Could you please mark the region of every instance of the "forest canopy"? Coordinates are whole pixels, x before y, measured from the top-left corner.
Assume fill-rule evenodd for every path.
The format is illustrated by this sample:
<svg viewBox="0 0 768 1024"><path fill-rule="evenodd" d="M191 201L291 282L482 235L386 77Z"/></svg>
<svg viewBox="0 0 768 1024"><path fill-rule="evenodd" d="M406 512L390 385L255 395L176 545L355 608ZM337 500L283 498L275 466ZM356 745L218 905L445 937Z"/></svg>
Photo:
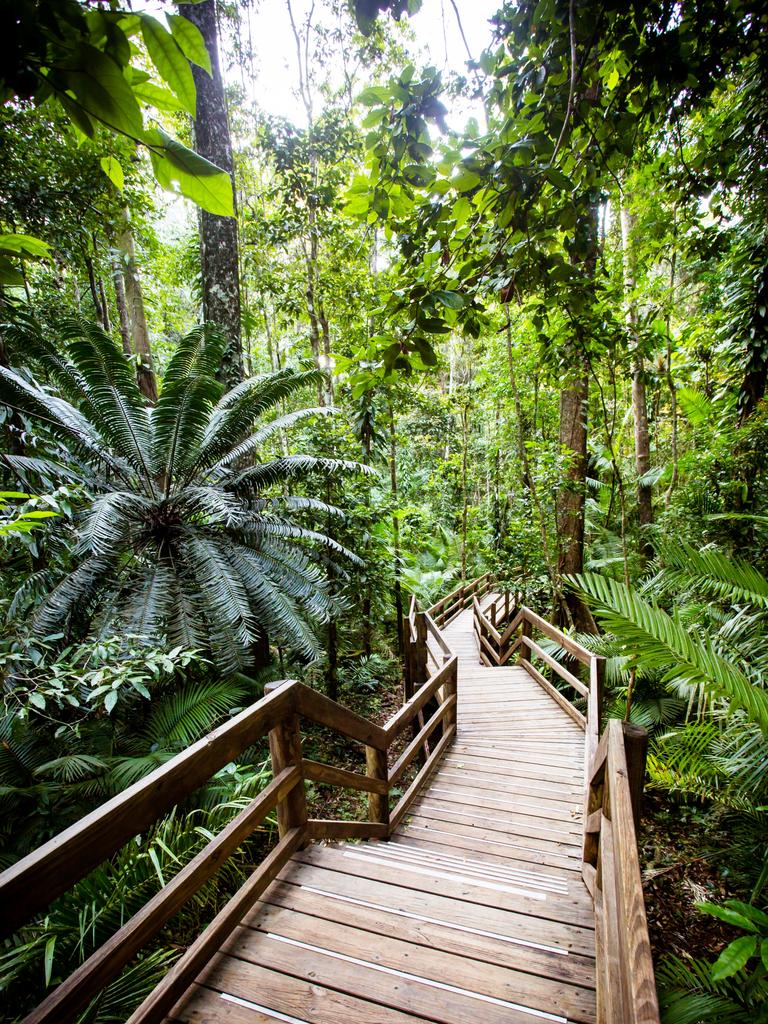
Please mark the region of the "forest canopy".
<svg viewBox="0 0 768 1024"><path fill-rule="evenodd" d="M646 897L664 1021L760 1021L768 1011L768 654L768 9L751 0L597 3L575 0L510 0L480 17L473 3L408 0L289 0L137 4L20 0L0 12L5 54L0 73L0 637L0 865L5 868L263 696L265 682L294 677L375 719L399 701L404 621L412 597L424 606L482 574L606 660L605 713L649 731L646 828L641 837ZM88 879L4 945L0 983L13 1019L19 1019L200 848L201 832L223 823L269 779L265 745L241 757L98 876L88 923L80 916ZM201 926L195 907L91 1007L80 1020L123 1021ZM205 905L217 909L250 863L245 853Z"/></svg>

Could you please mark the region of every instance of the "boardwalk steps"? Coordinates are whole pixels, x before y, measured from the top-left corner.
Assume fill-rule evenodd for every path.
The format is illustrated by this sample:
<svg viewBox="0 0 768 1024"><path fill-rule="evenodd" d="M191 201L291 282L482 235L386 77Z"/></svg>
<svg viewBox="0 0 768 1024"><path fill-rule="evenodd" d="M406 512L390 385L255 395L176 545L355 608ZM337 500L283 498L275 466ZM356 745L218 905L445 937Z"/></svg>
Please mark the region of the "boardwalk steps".
<svg viewBox="0 0 768 1024"><path fill-rule="evenodd" d="M599 709L600 663L582 649L591 687L564 671L585 692L581 709L566 710L559 691L530 662L542 649L532 638L535 629L554 630L532 613L516 622L508 603L487 593L491 583L485 577L422 613L412 606L407 629L407 704L385 728L373 726L295 683L271 692L239 737L217 735L209 746L223 757L268 729L276 778L265 804L278 807L280 844L129 1022L147 1021L318 1024L431 1021L443 1024L559 1022L657 1024L658 1016L636 854L630 768L621 723L611 723L598 747L599 721L590 720L590 710ZM298 715L337 729L366 745L366 777L302 760ZM371 823L317 821L308 817L302 777L368 789ZM109 972L97 962L68 981L72 996L52 994L28 1021L74 1020L74 1010ZM45 847L38 861L17 868L2 893L46 866ZM397 735L413 736L394 765L387 765L387 749ZM113 823L130 807L141 810L142 793L116 799ZM117 934L111 953L131 956L137 936ZM147 915L154 925L172 915L161 910L165 888ZM209 752L204 766L189 760L198 775L216 762ZM179 888L178 899L198 886L191 880ZM506 655L511 645L523 656L519 665ZM408 766L424 762L408 786ZM170 800L181 798L170 772ZM93 828L103 827L104 812L96 812Z"/></svg>

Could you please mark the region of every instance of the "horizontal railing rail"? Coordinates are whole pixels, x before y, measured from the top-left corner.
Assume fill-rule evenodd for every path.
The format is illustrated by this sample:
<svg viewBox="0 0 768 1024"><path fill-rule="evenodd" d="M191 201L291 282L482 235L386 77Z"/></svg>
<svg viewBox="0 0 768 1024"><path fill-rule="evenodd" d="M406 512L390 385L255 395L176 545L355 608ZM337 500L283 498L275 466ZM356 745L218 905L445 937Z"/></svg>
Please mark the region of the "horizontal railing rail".
<svg viewBox="0 0 768 1024"><path fill-rule="evenodd" d="M659 1012L644 903L637 840L645 766L646 730L612 719L600 739L605 661L530 609L502 594L484 606L477 596L473 600L474 627L481 661L488 666L504 666L517 651L519 664L542 687L585 732L586 792L582 876L595 903L597 1024L659 1024ZM587 669L583 680L533 638L537 633L554 642L573 661ZM544 675L547 668L581 698L581 709ZM543 668L531 663L537 657Z"/></svg>
<svg viewBox="0 0 768 1024"><path fill-rule="evenodd" d="M442 628L466 608L471 606L475 596L481 597L489 591L493 583L492 577L489 572L473 580L463 583L444 597L428 608L427 612L438 627Z"/></svg>
<svg viewBox="0 0 768 1024"><path fill-rule="evenodd" d="M659 1024L660 1017L644 901L637 836L644 777L647 734L644 729L618 720L610 720L594 756L588 782L582 876L594 900L596 929L597 1021L606 1024Z"/></svg>
<svg viewBox="0 0 768 1024"><path fill-rule="evenodd" d="M431 630L422 613L415 612L420 638L412 661L424 670L412 676L404 705L381 727L295 680L267 684L264 697L0 875L1 935L10 935L137 835L146 830L250 746L268 736L274 779L140 910L47 997L26 1019L24 1024L51 1024L73 1019L171 919L273 812L277 814L279 841L228 904L183 955L130 1020L130 1024L150 1024L163 1018L232 930L297 849L311 840L387 838L408 810L429 775L453 739L456 730L457 660L440 637L441 665L428 673L424 633ZM365 747L366 774L303 758L300 726L301 719L330 728ZM310 781L368 792L368 822L310 818L304 782ZM439 730L441 735L390 813L392 794L425 744ZM389 753L394 743L415 723L415 735L389 768Z"/></svg>

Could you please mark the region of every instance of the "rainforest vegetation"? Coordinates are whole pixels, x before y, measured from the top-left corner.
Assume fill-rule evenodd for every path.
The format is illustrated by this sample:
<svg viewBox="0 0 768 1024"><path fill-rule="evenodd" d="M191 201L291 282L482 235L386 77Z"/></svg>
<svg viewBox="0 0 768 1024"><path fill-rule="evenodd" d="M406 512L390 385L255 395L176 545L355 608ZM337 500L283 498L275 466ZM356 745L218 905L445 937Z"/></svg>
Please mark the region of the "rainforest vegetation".
<svg viewBox="0 0 768 1024"><path fill-rule="evenodd" d="M401 701L400 635L411 594L424 605L483 572L607 659L607 713L647 727L650 737L643 850L645 891L665 1022L768 1021L768 10L755 0L510 0L487 24L484 45L454 68L429 65L418 42L420 0L287 0L141 4L21 0L1 8L6 54L0 73L0 666L0 867L5 868L259 698L268 679L298 678L378 721ZM253 750L2 945L0 987L8 1019L19 1019L170 877L270 779L267 744ZM79 1019L91 1022L124 1021L272 840L265 828ZM256 86L263 21L272 5L287 13L285 78ZM435 16L455 29L479 18L473 3L457 0ZM295 95L294 120L271 111L268 92Z"/></svg>

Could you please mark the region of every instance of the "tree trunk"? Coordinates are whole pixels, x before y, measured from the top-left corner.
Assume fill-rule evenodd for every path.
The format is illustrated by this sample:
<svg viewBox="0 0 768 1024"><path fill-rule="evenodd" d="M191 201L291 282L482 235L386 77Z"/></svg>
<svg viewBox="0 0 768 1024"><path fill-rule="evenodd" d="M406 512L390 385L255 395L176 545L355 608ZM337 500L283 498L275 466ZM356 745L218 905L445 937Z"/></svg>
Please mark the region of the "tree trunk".
<svg viewBox="0 0 768 1024"><path fill-rule="evenodd" d="M239 266L238 257L238 229L236 217L223 217L199 210L203 296L203 314L205 321L213 324L223 332L228 341L219 376L228 388L243 380L243 363ZM234 185L234 168L230 133L219 56L215 0L204 0L200 3L184 4L180 9L182 14L198 27L202 34L211 59L212 77L196 65L192 65L197 94L197 113L194 125L195 147L198 153L229 173Z"/></svg>
<svg viewBox="0 0 768 1024"><path fill-rule="evenodd" d="M587 329L583 310L577 307L574 319L574 334L569 344L571 370L560 397L560 444L572 457L557 494L556 514L559 548L557 568L558 577L583 571L584 548L589 384L589 367L584 334ZM584 282L584 292L594 298L594 282L597 260L597 245L598 213L596 203L590 198L585 200L577 231L582 241L580 260ZM594 618L584 601L569 589L559 599L557 613L561 625L569 620L577 631L596 632Z"/></svg>
<svg viewBox="0 0 768 1024"><path fill-rule="evenodd" d="M121 340L124 354L130 357L133 353L131 342L131 327L127 304L123 274L118 260L114 258L112 264L112 274L119 320Z"/></svg>
<svg viewBox="0 0 768 1024"><path fill-rule="evenodd" d="M400 530L397 506L398 502L398 486L396 452L396 431L394 409L390 402L390 421L389 425L390 437L390 471L391 493L394 507L393 520L394 560L394 591L398 644L398 649L401 659L403 652L403 607L400 571L401 552L400 547Z"/></svg>
<svg viewBox="0 0 768 1024"><path fill-rule="evenodd" d="M651 559L654 553L652 544L648 535L648 529L653 523L652 489L650 485L642 482L643 477L650 471L651 463L644 361L639 345L637 304L634 296L635 282L635 262L632 247L632 238L635 227L634 218L622 202L621 211L621 229L624 282L627 316L632 352L632 402L634 421L635 462L638 479L637 484L638 518L640 530L640 545L644 558Z"/></svg>
<svg viewBox="0 0 768 1024"><path fill-rule="evenodd" d="M139 388L151 404L157 403L158 393L140 280L136 263L134 239L130 225L128 211L124 210L118 244L122 254L121 268L123 280L125 300L130 328L131 349L137 359L137 377Z"/></svg>

